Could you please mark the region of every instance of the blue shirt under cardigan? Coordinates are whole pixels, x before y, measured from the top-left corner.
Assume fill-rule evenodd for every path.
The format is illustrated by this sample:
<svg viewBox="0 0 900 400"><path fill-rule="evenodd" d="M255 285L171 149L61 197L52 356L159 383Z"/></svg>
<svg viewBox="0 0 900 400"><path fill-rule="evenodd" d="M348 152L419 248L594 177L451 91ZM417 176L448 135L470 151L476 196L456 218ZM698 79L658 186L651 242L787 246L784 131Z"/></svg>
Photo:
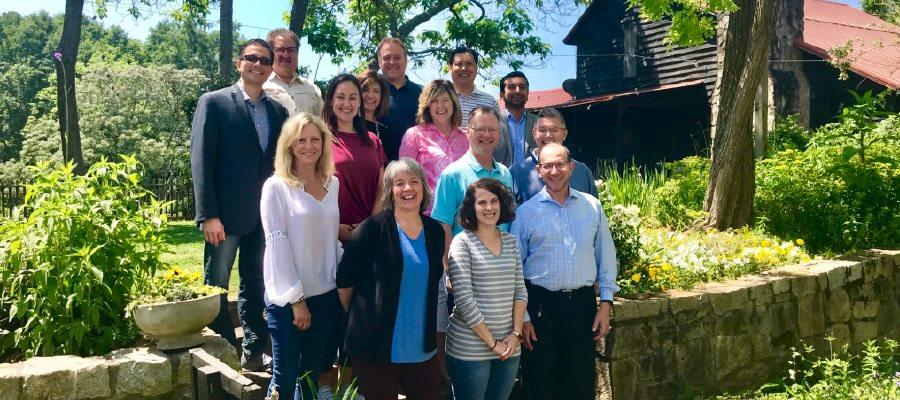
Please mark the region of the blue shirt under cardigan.
<svg viewBox="0 0 900 400"><path fill-rule="evenodd" d="M428 258L425 246L424 229L415 240L411 238L398 225L397 229L399 234L400 248L403 255L403 268L400 287L399 301L393 334L391 352L391 363L417 363L426 361L435 355L436 351L425 352L423 331L426 317L426 304L420 300L427 297L428 275Z"/></svg>

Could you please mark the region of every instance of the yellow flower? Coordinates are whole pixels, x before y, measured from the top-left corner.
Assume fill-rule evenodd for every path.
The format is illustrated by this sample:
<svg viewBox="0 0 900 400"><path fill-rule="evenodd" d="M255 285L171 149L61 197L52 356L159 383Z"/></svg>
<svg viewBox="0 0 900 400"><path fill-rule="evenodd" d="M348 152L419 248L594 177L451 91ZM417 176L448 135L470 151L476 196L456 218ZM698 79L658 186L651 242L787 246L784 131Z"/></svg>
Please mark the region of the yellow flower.
<svg viewBox="0 0 900 400"><path fill-rule="evenodd" d="M771 245L771 241L768 239L764 239L761 244L763 247L767 247Z"/></svg>
<svg viewBox="0 0 900 400"><path fill-rule="evenodd" d="M663 271L669 271L673 268L671 264L667 263L663 263L661 267Z"/></svg>
<svg viewBox="0 0 900 400"><path fill-rule="evenodd" d="M650 267L648 271L649 276L651 280L655 279L656 277L658 268L654 267Z"/></svg>
<svg viewBox="0 0 900 400"><path fill-rule="evenodd" d="M636 273L630 278L635 282L639 282L641 279L642 275L640 273Z"/></svg>
<svg viewBox="0 0 900 400"><path fill-rule="evenodd" d="M802 246L805 244L805 241L802 239L799 238L797 239L796 240L797 245Z"/></svg>

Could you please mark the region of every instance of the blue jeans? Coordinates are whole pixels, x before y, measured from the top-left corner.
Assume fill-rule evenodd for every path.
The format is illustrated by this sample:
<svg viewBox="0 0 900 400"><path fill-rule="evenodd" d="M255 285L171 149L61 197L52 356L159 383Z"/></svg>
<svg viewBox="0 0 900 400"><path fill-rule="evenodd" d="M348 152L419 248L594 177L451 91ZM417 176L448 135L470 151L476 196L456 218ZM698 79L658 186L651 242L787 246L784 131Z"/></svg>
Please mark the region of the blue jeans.
<svg viewBox="0 0 900 400"><path fill-rule="evenodd" d="M240 280L237 308L244 335L242 345L244 355L248 357L261 353L266 346L266 323L263 317L264 305L263 297L264 287L262 267L265 244L261 222L254 230L247 234L239 235L226 233L226 240L215 246L205 242L204 255L204 265L205 283L227 289L235 259L239 250L238 269ZM236 346L236 339L227 300L227 295L222 295L220 311L217 317L208 327Z"/></svg>
<svg viewBox="0 0 900 400"><path fill-rule="evenodd" d="M329 292L309 298L306 303L312 317L310 327L304 331L298 330L293 324L293 312L291 306L268 305L268 326L272 341L273 358L272 377L267 396L276 390L282 400L314 399L316 394L321 360L331 332L334 319L341 306L338 299L337 290L335 289ZM304 377L299 382L298 377Z"/></svg>
<svg viewBox="0 0 900 400"><path fill-rule="evenodd" d="M446 360L447 368L452 385L454 400L507 400L513 387L519 364L519 356L511 357L504 362L499 359L476 361L459 360L447 354Z"/></svg>

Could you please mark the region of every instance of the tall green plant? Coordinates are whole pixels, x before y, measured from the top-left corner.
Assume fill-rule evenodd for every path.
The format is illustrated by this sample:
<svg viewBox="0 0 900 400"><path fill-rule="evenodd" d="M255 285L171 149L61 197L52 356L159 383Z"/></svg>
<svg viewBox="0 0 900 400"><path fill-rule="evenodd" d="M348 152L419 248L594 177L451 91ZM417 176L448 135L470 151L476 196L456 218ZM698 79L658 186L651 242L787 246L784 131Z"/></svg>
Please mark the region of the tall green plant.
<svg viewBox="0 0 900 400"><path fill-rule="evenodd" d="M103 160L95 164L82 176L74 174L72 163L50 171L45 163L34 168L35 182L28 187L24 205L17 209L13 218L0 227L0 360L61 354L91 355L103 353L132 341L137 336L133 324L125 317L125 309L133 292L141 288L163 264L160 258L166 247L163 234L167 221L159 203L140 185L141 175L137 162L133 157L123 156L123 163L114 163Z"/></svg>

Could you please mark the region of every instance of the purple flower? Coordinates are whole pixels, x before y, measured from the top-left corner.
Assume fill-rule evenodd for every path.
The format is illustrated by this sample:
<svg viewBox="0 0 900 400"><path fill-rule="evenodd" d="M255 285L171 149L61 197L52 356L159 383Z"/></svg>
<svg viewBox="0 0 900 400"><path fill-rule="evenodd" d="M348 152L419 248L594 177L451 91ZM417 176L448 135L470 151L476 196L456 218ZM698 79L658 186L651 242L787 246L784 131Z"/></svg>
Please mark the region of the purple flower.
<svg viewBox="0 0 900 400"><path fill-rule="evenodd" d="M54 58L61 61L62 57L62 53L59 51L57 51L53 53Z"/></svg>

